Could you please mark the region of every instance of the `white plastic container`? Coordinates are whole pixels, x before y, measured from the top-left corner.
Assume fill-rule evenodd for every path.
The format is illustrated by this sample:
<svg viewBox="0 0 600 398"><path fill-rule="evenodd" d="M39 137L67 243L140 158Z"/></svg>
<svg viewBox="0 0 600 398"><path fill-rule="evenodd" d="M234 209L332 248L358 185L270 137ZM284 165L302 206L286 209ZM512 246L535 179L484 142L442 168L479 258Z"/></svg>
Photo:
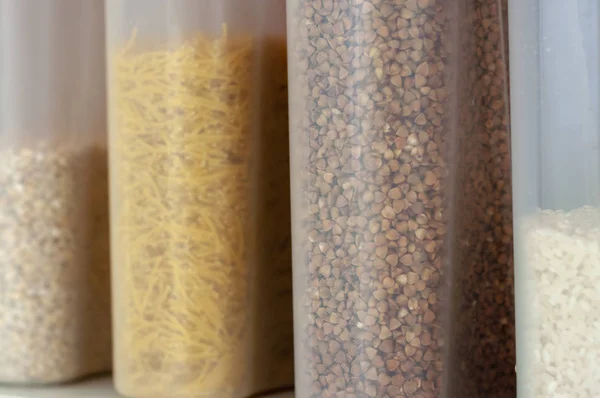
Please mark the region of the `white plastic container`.
<svg viewBox="0 0 600 398"><path fill-rule="evenodd" d="M289 186L285 1L275 0L181 0L111 0L107 1L109 86L114 321L115 341L115 383L118 391L125 396L140 398L163 397L243 397L293 384L293 360Z"/></svg>
<svg viewBox="0 0 600 398"><path fill-rule="evenodd" d="M509 1L511 76L512 142L515 220L517 340L518 395L522 398L537 397L560 397L584 398L600 396L600 341L598 308L600 302L600 219L599 78L599 47L600 7L596 1L582 0L567 2L556 0Z"/></svg>
<svg viewBox="0 0 600 398"><path fill-rule="evenodd" d="M92 373L111 370L108 203L105 90L103 0L2 0L0 4L0 382L27 384L52 383L67 381Z"/></svg>

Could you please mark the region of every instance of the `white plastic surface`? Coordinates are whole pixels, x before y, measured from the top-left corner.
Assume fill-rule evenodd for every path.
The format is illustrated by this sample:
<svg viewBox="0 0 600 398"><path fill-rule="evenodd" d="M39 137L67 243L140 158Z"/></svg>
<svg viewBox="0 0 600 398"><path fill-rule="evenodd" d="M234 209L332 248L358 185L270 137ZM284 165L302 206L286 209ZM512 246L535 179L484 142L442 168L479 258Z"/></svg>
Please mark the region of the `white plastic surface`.
<svg viewBox="0 0 600 398"><path fill-rule="evenodd" d="M600 90L598 79L598 42L599 12L597 2L586 0L567 2L556 0L528 0L509 3L511 34L515 39L511 43L511 71L513 163L516 200L516 212L533 212L537 207L570 210L586 205L598 205L600 162L598 123L598 98Z"/></svg>
<svg viewBox="0 0 600 398"><path fill-rule="evenodd" d="M35 138L52 139L63 137L78 143L96 140L102 143L106 140L104 64L104 54L101 50L104 46L103 1L53 0L49 1L25 0L0 1L0 140L3 146L26 142Z"/></svg>
<svg viewBox="0 0 600 398"><path fill-rule="evenodd" d="M516 331L518 377L517 388L519 398L548 397L590 398L600 396L600 378L595 370L600 364L600 339L597 330L597 308L600 301L600 260L598 256L600 248L600 180L599 69L600 11L597 0L509 0L511 108L515 269Z"/></svg>
<svg viewBox="0 0 600 398"><path fill-rule="evenodd" d="M0 317L0 381L5 383L42 384L64 382L111 369L107 151L106 146L106 117L103 0L1 0L0 5Z"/></svg>
<svg viewBox="0 0 600 398"><path fill-rule="evenodd" d="M104 377L64 386L31 388L23 387L0 387L0 398L120 398L113 388L112 381L109 377ZM265 396L265 398L294 398L293 392L284 392L282 393Z"/></svg>
<svg viewBox="0 0 600 398"><path fill-rule="evenodd" d="M119 398L112 385L111 378L105 377L62 386L48 387L0 387L0 398L93 398Z"/></svg>

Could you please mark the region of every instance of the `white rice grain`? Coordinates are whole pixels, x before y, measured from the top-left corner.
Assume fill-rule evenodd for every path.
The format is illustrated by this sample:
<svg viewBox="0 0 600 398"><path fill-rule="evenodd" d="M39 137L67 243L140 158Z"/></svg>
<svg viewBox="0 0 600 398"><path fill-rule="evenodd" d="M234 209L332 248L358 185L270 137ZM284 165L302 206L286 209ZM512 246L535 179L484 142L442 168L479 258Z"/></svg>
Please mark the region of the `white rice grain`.
<svg viewBox="0 0 600 398"><path fill-rule="evenodd" d="M528 365L522 375L526 381L526 392L522 396L529 398L585 398L600 397L600 277L600 210L592 207L583 207L569 212L550 210L541 210L523 221L525 262L521 270L526 280L526 298L519 304L527 306L527 320L523 324L525 329L518 332L524 334L528 356Z"/></svg>

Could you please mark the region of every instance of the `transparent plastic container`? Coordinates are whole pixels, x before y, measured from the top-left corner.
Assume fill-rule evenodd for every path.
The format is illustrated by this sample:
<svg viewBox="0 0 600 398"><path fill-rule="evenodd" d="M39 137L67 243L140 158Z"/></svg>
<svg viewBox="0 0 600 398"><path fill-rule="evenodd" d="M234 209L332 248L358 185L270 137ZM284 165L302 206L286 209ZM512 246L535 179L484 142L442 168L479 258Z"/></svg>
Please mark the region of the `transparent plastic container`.
<svg viewBox="0 0 600 398"><path fill-rule="evenodd" d="M109 279L108 181L106 133L103 1L53 0L2 0L0 4L0 383L39 384L68 381L92 373L111 370L110 288Z"/></svg>
<svg viewBox="0 0 600 398"><path fill-rule="evenodd" d="M511 74L512 144L515 218L515 276L517 325L517 368L519 397L597 397L600 393L600 340L598 307L600 303L600 197L599 102L599 45L600 11L598 2L584 0L570 1L509 1Z"/></svg>
<svg viewBox="0 0 600 398"><path fill-rule="evenodd" d="M361 1L288 0L288 27L290 78L291 164L296 372L297 397L507 397L515 394L515 364L512 299L512 222L505 41L502 1L365 0Z"/></svg>
<svg viewBox="0 0 600 398"><path fill-rule="evenodd" d="M453 232L451 247L450 281L452 288L451 337L447 362L449 394L454 398L508 398L516 396L516 373L514 291L512 191L509 117L507 35L507 0L463 1L459 12L459 39L460 47L456 67L457 108L453 117L459 117L455 141L455 159L456 175L453 207L450 216L453 220L448 233Z"/></svg>
<svg viewBox="0 0 600 398"><path fill-rule="evenodd" d="M289 180L288 113L285 2L278 0L226 1L111 0L107 1L109 86L114 324L115 338L115 384L120 393L129 397L241 397L293 385L293 332Z"/></svg>

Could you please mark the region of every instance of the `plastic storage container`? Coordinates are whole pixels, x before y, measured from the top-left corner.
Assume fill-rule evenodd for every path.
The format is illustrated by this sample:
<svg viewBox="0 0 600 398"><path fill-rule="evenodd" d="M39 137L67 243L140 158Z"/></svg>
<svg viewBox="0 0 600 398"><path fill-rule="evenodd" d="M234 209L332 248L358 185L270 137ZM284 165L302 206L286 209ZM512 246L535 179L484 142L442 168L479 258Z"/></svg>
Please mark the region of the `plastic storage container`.
<svg viewBox="0 0 600 398"><path fill-rule="evenodd" d="M0 4L0 382L26 384L63 382L95 372L110 370L111 365L110 287L109 280L108 184L106 134L103 1L53 0L2 0Z"/></svg>
<svg viewBox="0 0 600 398"><path fill-rule="evenodd" d="M113 272L115 351L115 381L118 391L128 397L244 397L255 393L293 385L293 337L287 97L287 69L285 27L285 2L278 0L228 1L218 0L108 0L107 5L109 67Z"/></svg>
<svg viewBox="0 0 600 398"><path fill-rule="evenodd" d="M507 397L515 393L513 316L512 307L512 246L509 139L507 126L506 69L501 1L387 0L344 1L296 0L288 2L290 73L291 160L295 304L296 390L298 398L351 396L364 397Z"/></svg>
<svg viewBox="0 0 600 398"><path fill-rule="evenodd" d="M516 396L516 375L513 252L511 159L510 152L507 38L507 0L464 1L460 12L459 36L460 49L458 53L456 85L458 102L454 117L458 117L455 160L456 173L454 206L450 215L454 220L450 230L454 232L450 266L453 303L451 319L451 341L449 341L448 382L450 396L454 398L508 398Z"/></svg>
<svg viewBox="0 0 600 398"><path fill-rule="evenodd" d="M565 2L556 0L528 1L510 1L509 8L511 44L511 99L513 138L513 168L515 224L518 397L595 397L600 395L600 340L598 307L600 303L600 197L599 102L599 2L588 0Z"/></svg>

